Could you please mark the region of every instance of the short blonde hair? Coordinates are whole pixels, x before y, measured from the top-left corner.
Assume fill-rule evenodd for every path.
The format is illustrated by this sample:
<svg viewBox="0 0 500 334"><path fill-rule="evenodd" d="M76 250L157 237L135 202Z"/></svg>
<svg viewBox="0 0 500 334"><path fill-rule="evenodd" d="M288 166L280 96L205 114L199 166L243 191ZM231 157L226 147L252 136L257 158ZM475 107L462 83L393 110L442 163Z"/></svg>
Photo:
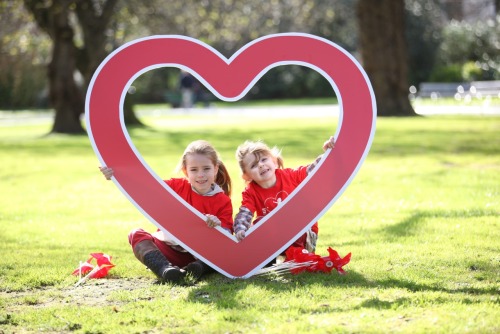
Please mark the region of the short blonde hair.
<svg viewBox="0 0 500 334"><path fill-rule="evenodd" d="M284 163L283 159L281 155L281 150L275 146L271 148L261 140L256 141L246 141L237 148L236 153L236 158L243 176L245 172L244 167L243 160L247 155L251 154L255 157L255 161L259 160L262 155L268 155L275 159L277 164L280 169L284 168Z"/></svg>

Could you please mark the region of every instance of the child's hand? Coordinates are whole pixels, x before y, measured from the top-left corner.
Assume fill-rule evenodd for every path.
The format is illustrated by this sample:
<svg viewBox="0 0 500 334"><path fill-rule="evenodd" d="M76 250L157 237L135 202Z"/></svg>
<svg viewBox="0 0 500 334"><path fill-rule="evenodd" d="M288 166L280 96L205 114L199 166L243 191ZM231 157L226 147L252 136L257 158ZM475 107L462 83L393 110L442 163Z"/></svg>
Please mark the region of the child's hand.
<svg viewBox="0 0 500 334"><path fill-rule="evenodd" d="M213 216L215 215L206 214L207 220L206 219L207 226L211 227L212 228L219 226L221 226L221 221L217 218L219 217Z"/></svg>
<svg viewBox="0 0 500 334"><path fill-rule="evenodd" d="M110 180L113 175L113 169L103 166L105 167L99 167L100 170L107 180Z"/></svg>
<svg viewBox="0 0 500 334"><path fill-rule="evenodd" d="M236 236L237 240L240 241L244 239L245 237L245 232L246 231L242 230L238 232L237 232L235 236Z"/></svg>
<svg viewBox="0 0 500 334"><path fill-rule="evenodd" d="M328 149L333 149L335 145L335 140L333 136L328 139L328 140L324 142L323 146L323 150L326 151Z"/></svg>

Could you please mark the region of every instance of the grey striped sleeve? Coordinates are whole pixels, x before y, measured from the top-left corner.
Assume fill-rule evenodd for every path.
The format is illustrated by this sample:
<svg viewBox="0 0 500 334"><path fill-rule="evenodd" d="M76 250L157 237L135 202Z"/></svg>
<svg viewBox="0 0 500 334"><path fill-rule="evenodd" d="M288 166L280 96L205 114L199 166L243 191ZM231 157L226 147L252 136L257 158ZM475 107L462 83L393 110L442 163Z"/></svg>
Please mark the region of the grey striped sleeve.
<svg viewBox="0 0 500 334"><path fill-rule="evenodd" d="M253 217L253 213L247 208L243 206L241 207L240 207L239 211L235 218L234 223L234 232L236 233L242 230L246 231L250 228L252 219Z"/></svg>
<svg viewBox="0 0 500 334"><path fill-rule="evenodd" d="M316 158L316 160L314 162L307 166L307 170L306 171L308 175L316 166L319 162L323 156L323 154Z"/></svg>

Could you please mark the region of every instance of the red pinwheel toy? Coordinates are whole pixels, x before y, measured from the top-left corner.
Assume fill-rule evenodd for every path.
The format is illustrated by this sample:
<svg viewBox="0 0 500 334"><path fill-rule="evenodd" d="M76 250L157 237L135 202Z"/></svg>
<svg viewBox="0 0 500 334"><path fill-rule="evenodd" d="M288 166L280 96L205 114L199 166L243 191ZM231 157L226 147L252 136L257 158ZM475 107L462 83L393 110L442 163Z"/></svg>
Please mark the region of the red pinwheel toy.
<svg viewBox="0 0 500 334"><path fill-rule="evenodd" d="M349 263L351 258L351 253L348 254L343 258L339 256L338 252L330 247L328 249L329 256L322 256L309 252L305 249L300 247L289 247L285 253L286 257L284 262L260 270L258 274L281 273L286 272L290 272L293 274L297 274L303 272L319 272L330 273L334 268L339 274L343 275L347 272L342 268Z"/></svg>
<svg viewBox="0 0 500 334"><path fill-rule="evenodd" d="M111 256L103 253L90 253L91 257L85 262L80 264L78 268L73 271L72 275L81 277L79 281L75 284L78 285L90 278L101 278L106 277L108 273L115 265L111 263ZM96 265L93 265L91 262L95 259ZM83 277L82 275L87 275Z"/></svg>

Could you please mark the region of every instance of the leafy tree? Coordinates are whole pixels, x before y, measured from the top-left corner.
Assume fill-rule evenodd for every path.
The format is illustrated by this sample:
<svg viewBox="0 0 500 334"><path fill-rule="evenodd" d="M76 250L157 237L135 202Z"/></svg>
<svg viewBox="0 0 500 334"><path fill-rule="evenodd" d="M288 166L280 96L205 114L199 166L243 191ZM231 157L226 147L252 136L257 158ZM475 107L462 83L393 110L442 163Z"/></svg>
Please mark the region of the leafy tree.
<svg viewBox="0 0 500 334"><path fill-rule="evenodd" d="M293 31L306 32L321 36L334 41L351 52L355 51L357 40L356 24L352 3L347 0L292 0L284 2L275 1L262 3L227 0L200 1L196 0L172 1L166 5L165 1L156 0L141 2L123 0L116 5L111 18L104 16L107 1L94 1L72 0L66 2L67 26L73 35L75 61L73 70L82 74L82 82L77 84L81 91L85 90L96 66L106 54L126 42L139 37L160 34L180 34L194 37L208 43L228 57L248 42L257 38L268 34ZM256 88L249 93L247 98L274 98L300 96L331 96L333 92L327 81L320 75L311 69L299 66L275 68L266 74L257 84ZM134 95L127 95L125 102L125 118L128 125L127 115L135 116L133 112L128 112L132 99L142 101L163 102L167 88L175 88L178 69L158 69L141 75L133 84L137 89ZM41 12L43 7L47 17L59 2L47 0L37 1L22 0L27 4L31 3L32 9ZM79 123L75 113L71 120L77 127ZM106 26L105 35L109 38L103 39L100 32Z"/></svg>
<svg viewBox="0 0 500 334"><path fill-rule="evenodd" d="M411 76L411 81L420 80L429 73L430 65L423 62L432 58L436 34L431 31L437 24L439 17L419 15L419 8L429 15L429 4L434 4L434 0L381 1L376 3L364 0L354 2L346 0L301 0L258 2L248 2L233 0L196 0L170 1L152 0L147 2L108 0L89 1L81 0L23 0L36 19L37 24L47 32L53 43L53 55L49 66L51 94L51 99L57 112L53 132L81 132L80 116L83 111L83 93L96 67L108 53L125 42L140 37L159 34L180 34L194 37L207 43L228 57L248 42L268 34L293 31L307 32L332 40L357 56L357 44L361 43L363 64L373 84L379 105L379 114L402 115L415 115L407 97L409 70L418 68L420 77ZM323 96L332 94L331 88L321 75L308 68L297 67L275 68L266 74L249 94L248 98L301 96ZM137 80L138 93L125 99L125 118L129 114L131 98L148 96L151 101L161 101L166 84L175 86L176 69L164 69L141 75ZM406 47L403 34L405 25L404 8L405 2L410 26L415 28L409 36L423 38L412 43L410 48ZM65 87L56 84L63 67L68 71L64 77ZM82 73L83 82L82 86L74 84L73 73ZM419 20L425 17L427 21L422 24ZM408 69L408 58L412 67ZM417 31L424 31L421 37ZM66 96L62 100L56 96Z"/></svg>
<svg viewBox="0 0 500 334"><path fill-rule="evenodd" d="M54 108L56 112L52 132L69 133L83 133L84 130L80 121L80 116L84 109L84 102L83 95L75 80L74 75L77 69L76 62L76 48L74 44L74 31L70 21L69 14L73 3L68 1L48 1L24 0L25 5L32 13L37 23L50 37L53 43L52 54L52 58L48 66L49 90L50 103Z"/></svg>
<svg viewBox="0 0 500 334"><path fill-rule="evenodd" d="M439 47L443 39L442 31L446 20L444 13L437 0L406 0L405 5L406 12L405 17L406 21L405 38L407 42L408 51L409 77L409 85L418 86L421 82L428 81L436 63Z"/></svg>
<svg viewBox="0 0 500 334"><path fill-rule="evenodd" d="M173 1L167 7L164 1L157 1L142 3L130 3L130 8L137 16L139 22L143 22L150 35L163 34L176 34L188 36L198 39L210 45L227 57L231 56L245 44L260 37L270 34L295 31L315 34L332 40L351 51L355 49L357 33L351 31L356 29L355 18L352 5L346 0L300 0L257 2L247 2L232 0L199 1L195 0ZM252 99L306 96L331 96L333 92L326 79L311 69L299 66L286 66L272 69L262 77L248 94L246 98ZM160 76L168 77L164 81L176 82L168 78L178 75L178 71L154 70L163 74L157 76L151 73L144 74L133 83L139 87L149 87L147 93L153 100L158 94L153 94L151 87L142 81L155 80ZM143 93L138 89L138 95Z"/></svg>
<svg viewBox="0 0 500 334"><path fill-rule="evenodd" d="M55 108L55 119L51 132L76 134L85 132L81 123L81 116L84 111L84 92L95 70L110 50L107 44L107 30L112 18L118 0L89 1L81 0L24 0L25 7L32 13L37 25L48 34L52 41L52 52L48 70L50 103ZM79 85L74 77L77 72L83 76L83 85ZM76 39L80 32L81 40Z"/></svg>
<svg viewBox="0 0 500 334"><path fill-rule="evenodd" d="M0 73L0 107L6 109L15 109L37 107L44 107L42 93L47 84L46 73L44 65L48 57L48 51L50 42L48 38L38 30L31 20L21 1L0 1Z"/></svg>
<svg viewBox="0 0 500 334"><path fill-rule="evenodd" d="M443 71L443 68L452 67L459 67L459 71L462 80L466 80L466 73L461 72L470 72L471 69L467 69L472 61L481 74L476 79L483 80L500 79L500 53L498 52L500 41L500 16L496 16L496 20L488 20L471 23L464 21L457 21L453 20L443 29L443 41L437 55L436 71Z"/></svg>

